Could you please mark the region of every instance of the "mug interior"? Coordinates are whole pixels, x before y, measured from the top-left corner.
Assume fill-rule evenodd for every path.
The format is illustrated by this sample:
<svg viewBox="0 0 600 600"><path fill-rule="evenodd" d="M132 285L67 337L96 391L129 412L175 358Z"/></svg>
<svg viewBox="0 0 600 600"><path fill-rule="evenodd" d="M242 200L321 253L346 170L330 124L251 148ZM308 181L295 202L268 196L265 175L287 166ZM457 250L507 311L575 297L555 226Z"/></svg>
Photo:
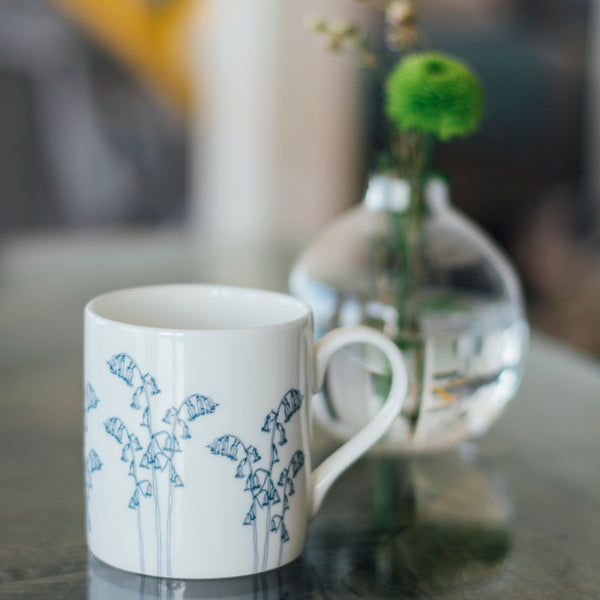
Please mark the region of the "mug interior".
<svg viewBox="0 0 600 600"><path fill-rule="evenodd" d="M262 290L224 286L191 284L187 285L165 285L125 289L105 294L90 301L86 308L87 313L111 321L136 326L174 330L229 330L268 327L296 321L307 316L309 309L304 303L288 295Z"/></svg>

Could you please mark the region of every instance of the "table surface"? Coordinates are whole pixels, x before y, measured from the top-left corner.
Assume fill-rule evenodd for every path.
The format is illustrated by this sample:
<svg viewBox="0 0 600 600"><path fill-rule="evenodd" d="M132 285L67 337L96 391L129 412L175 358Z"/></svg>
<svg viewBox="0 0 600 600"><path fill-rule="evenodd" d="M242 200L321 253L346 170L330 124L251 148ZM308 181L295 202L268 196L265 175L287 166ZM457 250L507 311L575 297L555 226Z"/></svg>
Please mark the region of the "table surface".
<svg viewBox="0 0 600 600"><path fill-rule="evenodd" d="M86 300L97 293L126 285L179 281L219 281L282 288L292 251L275 254L266 246L252 252L220 249L218 255L177 232L161 232L135 232L5 240L0 249L0 598L137 598L248 598L265 599L319 598L568 599L600 598L600 373L599 364L551 340L534 334L525 378L516 398L484 439L440 455L410 459L368 456L357 463L335 484L310 528L307 547L301 559L282 569L259 576L219 581L165 581L124 573L88 557L85 544L82 451L81 309ZM333 444L317 429L314 441L316 457L327 455Z"/></svg>

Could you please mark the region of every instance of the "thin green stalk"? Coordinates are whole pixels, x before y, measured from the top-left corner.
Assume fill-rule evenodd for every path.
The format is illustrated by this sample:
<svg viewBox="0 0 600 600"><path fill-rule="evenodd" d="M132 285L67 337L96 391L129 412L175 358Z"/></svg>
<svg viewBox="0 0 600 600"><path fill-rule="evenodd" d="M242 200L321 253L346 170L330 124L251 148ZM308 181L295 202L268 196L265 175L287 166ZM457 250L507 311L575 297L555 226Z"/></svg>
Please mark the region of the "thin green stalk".
<svg viewBox="0 0 600 600"><path fill-rule="evenodd" d="M424 175L431 158L432 146L431 137L421 133L415 141L413 161L414 169L410 182L411 188L411 197L409 219L409 236L408 251L409 281L413 288L412 293L424 283L422 243L424 219L426 211L425 184ZM420 313L420 307L418 299L410 303L410 332L414 335L413 348L414 374L414 395L415 401L411 418L412 428L416 427L420 413L424 388L425 362L425 343L422 336Z"/></svg>
<svg viewBox="0 0 600 600"><path fill-rule="evenodd" d="M411 351L413 359L412 404L408 416L414 428L418 419L423 392L425 367L425 346L422 338L421 323L418 299L414 298L414 293L424 281L422 257L422 242L424 218L426 213L425 184L425 174L429 166L433 150L433 136L413 131L408 131L401 135L395 146L398 171L404 174L410 186L410 199L407 213L390 215L391 222L390 229L396 256L396 305L398 312L399 345Z"/></svg>

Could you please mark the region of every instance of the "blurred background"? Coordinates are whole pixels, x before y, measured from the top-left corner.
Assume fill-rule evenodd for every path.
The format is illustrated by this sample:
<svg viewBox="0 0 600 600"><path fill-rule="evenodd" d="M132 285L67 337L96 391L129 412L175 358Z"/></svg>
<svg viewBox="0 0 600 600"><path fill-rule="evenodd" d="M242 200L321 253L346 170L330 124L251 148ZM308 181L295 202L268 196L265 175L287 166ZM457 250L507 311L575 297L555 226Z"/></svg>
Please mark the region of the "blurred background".
<svg viewBox="0 0 600 600"><path fill-rule="evenodd" d="M268 243L284 243L291 257L337 214L360 200L373 156L382 144L379 108L380 90L372 78L325 50L304 23L312 12L329 18L339 14L361 21L376 40L384 28L365 2L346 0L117 0L2 0L0 7L0 290L8 281L5 255L15 256L14 271L32 264L18 258L32 247L72 261L72 254L109 251L97 241L106 235L111 248L120 240L143 235L154 262L173 240L212 240L216 261L242 261L250 247L262 247L255 260L262 262ZM485 121L477 135L438 147L434 164L452 177L452 201L485 228L512 257L524 283L532 325L599 358L600 354L600 170L600 6L596 0L422 0L423 27L434 45L469 62L483 80L487 96Z"/></svg>

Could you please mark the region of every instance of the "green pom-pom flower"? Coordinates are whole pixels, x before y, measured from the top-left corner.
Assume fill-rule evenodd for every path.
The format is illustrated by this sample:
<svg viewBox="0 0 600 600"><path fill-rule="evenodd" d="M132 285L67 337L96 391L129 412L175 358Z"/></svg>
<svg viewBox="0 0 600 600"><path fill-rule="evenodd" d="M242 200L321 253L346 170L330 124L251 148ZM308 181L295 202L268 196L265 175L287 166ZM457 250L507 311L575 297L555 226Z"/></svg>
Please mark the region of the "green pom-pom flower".
<svg viewBox="0 0 600 600"><path fill-rule="evenodd" d="M401 130L411 129L432 134L444 141L457 136L463 137L476 130L482 116L483 92L480 84L469 68L457 61L435 52L410 54L398 64L390 75L387 84L386 112L388 117Z"/></svg>

